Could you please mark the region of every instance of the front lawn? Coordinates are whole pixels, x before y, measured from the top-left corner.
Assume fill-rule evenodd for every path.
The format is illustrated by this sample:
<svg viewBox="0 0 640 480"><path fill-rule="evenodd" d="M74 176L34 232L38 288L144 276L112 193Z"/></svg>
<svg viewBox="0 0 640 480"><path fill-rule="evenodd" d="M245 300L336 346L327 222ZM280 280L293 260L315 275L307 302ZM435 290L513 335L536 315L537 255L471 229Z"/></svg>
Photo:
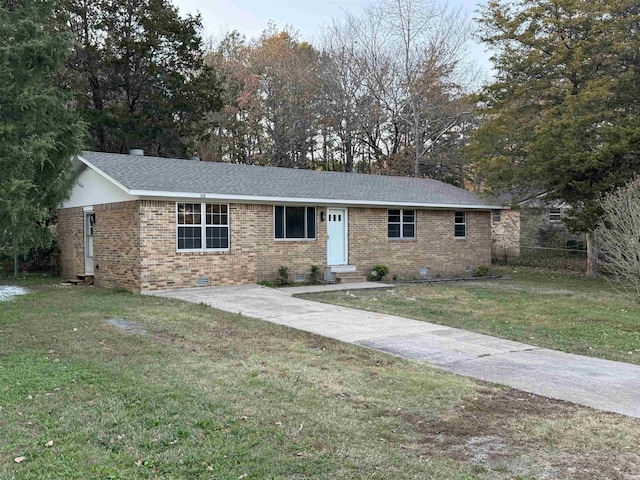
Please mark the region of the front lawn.
<svg viewBox="0 0 640 480"><path fill-rule="evenodd" d="M640 305L628 300L610 287L605 280L585 278L579 275L565 274L522 267L514 269L501 269L496 272L509 275L511 279L429 284L399 284L396 288L384 290L339 291L304 295L305 298L356 308L397 315L473 331L538 346L602 358L640 364Z"/></svg>
<svg viewBox="0 0 640 480"><path fill-rule="evenodd" d="M198 305L89 287L61 287L45 279L17 282L33 292L0 304L0 479L147 478L179 479L190 478L241 479L298 478L419 479L622 478L640 470L640 421L483 384L394 357ZM17 283L6 277L0 283Z"/></svg>

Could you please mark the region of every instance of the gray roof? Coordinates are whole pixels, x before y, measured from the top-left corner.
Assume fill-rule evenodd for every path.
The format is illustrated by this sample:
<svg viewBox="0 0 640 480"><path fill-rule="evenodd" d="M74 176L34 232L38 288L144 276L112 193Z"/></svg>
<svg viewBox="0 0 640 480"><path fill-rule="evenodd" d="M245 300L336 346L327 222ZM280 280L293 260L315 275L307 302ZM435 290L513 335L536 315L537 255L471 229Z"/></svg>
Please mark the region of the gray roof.
<svg viewBox="0 0 640 480"><path fill-rule="evenodd" d="M329 203L367 204L384 205L404 204L419 206L464 206L470 208L492 208L486 202L471 192L431 179L332 172L208 162L190 160L92 152L83 152L80 158L127 189L130 194L140 196L192 196L197 197L205 193L210 198L217 196L229 198L238 197L258 201L284 201L325 200Z"/></svg>

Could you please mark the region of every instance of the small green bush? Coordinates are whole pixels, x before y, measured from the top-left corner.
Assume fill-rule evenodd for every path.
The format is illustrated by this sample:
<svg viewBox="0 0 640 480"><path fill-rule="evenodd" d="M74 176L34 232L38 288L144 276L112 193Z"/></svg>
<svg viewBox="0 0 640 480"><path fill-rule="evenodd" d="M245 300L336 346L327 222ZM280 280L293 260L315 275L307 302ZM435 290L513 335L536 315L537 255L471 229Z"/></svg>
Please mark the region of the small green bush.
<svg viewBox="0 0 640 480"><path fill-rule="evenodd" d="M488 266L484 265L480 265L476 270L475 275L477 277L482 277L487 276L488 272L489 274L489 270Z"/></svg>
<svg viewBox="0 0 640 480"><path fill-rule="evenodd" d="M320 283L321 277L321 270L319 266L315 265L311 265L309 272L309 277L308 282L313 285L318 284Z"/></svg>
<svg viewBox="0 0 640 480"><path fill-rule="evenodd" d="M280 266L277 272L276 279L276 284L281 285L288 285L290 282L290 269L287 267L283 265L284 266Z"/></svg>
<svg viewBox="0 0 640 480"><path fill-rule="evenodd" d="M369 278L374 281L380 281L389 274L389 269L387 265L381 264L377 264L372 266L370 271Z"/></svg>

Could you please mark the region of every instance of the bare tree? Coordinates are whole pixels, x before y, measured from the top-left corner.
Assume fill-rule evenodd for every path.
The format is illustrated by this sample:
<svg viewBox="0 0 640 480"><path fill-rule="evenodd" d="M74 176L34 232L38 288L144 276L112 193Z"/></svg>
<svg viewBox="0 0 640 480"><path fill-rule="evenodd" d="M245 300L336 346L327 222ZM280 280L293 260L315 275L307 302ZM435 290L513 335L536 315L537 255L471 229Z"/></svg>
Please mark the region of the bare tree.
<svg viewBox="0 0 640 480"><path fill-rule="evenodd" d="M640 302L640 177L636 177L633 181L609 194L600 202L603 212L599 225L595 232L599 253L606 271L606 276L612 283Z"/></svg>
<svg viewBox="0 0 640 480"><path fill-rule="evenodd" d="M363 76L361 81L370 100L366 117L361 122L364 142L377 158L383 161L413 157L412 174L418 176L425 173L423 168L432 149L448 137L453 139L452 130L471 109L462 100L463 94L477 77L477 71L467 62L466 47L472 36L472 25L460 12L432 0L383 0L368 7L360 17L348 16L343 24L343 31L348 31L354 48L350 68L357 68Z"/></svg>

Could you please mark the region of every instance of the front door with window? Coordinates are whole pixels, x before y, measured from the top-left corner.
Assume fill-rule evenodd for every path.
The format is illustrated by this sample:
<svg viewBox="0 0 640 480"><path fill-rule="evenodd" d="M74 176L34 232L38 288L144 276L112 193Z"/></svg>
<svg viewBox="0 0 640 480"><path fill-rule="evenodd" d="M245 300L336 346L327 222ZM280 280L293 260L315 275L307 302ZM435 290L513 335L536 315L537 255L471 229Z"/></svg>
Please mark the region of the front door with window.
<svg viewBox="0 0 640 480"><path fill-rule="evenodd" d="M95 214L92 212L85 212L85 274L94 274L94 268L93 257L94 243L93 232L95 220Z"/></svg>
<svg viewBox="0 0 640 480"><path fill-rule="evenodd" d="M327 209L327 255L328 265L345 265L348 263L347 244L347 228L346 209Z"/></svg>

